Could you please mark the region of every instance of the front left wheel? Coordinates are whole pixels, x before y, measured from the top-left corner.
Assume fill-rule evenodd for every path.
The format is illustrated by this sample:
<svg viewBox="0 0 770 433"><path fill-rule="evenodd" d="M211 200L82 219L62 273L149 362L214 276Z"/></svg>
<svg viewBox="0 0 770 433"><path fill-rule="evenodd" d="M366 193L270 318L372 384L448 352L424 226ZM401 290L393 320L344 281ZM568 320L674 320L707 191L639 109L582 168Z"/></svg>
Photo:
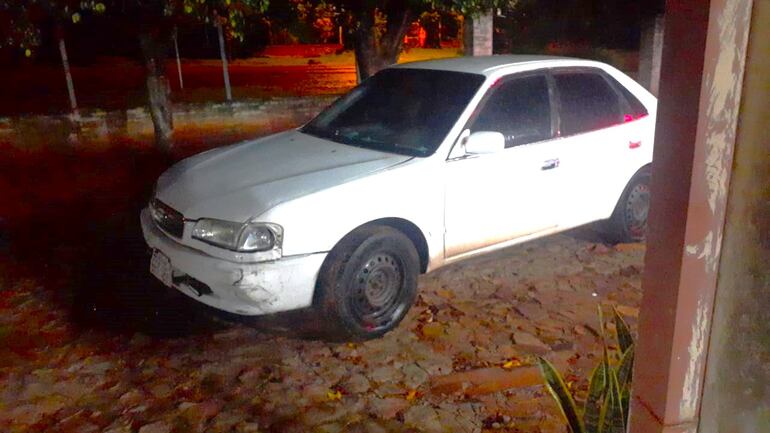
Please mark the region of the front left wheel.
<svg viewBox="0 0 770 433"><path fill-rule="evenodd" d="M379 337L397 326L414 302L420 265L418 253L414 245L405 234L391 227L373 225L359 228L341 240L329 254L321 270L317 284L316 306L327 321L326 326L332 339L343 339L364 340Z"/></svg>

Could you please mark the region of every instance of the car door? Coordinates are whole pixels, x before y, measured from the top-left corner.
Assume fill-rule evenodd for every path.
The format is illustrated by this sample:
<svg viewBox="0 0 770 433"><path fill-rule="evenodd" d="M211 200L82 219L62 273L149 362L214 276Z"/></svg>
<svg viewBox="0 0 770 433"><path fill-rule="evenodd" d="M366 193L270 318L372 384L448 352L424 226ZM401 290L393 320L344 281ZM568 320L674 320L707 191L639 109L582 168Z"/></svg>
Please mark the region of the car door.
<svg viewBox="0 0 770 433"><path fill-rule="evenodd" d="M571 180L564 185L563 200L558 203L555 211L559 217L559 226L570 227L607 217L606 210L609 204L614 201L618 185L624 185L627 179L623 180L625 153L629 147L629 135L622 126L624 122L624 106L619 93L611 85L600 70L591 68L552 69L552 78L558 101L559 126L558 133L562 146L561 158L562 174Z"/></svg>
<svg viewBox="0 0 770 433"><path fill-rule="evenodd" d="M455 257L554 227L556 222L552 212L554 200L558 200L558 186L561 182L559 171L559 142L554 139L555 125L553 121L552 97L545 72L522 75L517 74L498 81L492 86L472 117L446 164L445 221L445 254L447 258ZM500 132L506 137L506 148L495 153L470 155L463 152L463 141L471 134L484 131Z"/></svg>

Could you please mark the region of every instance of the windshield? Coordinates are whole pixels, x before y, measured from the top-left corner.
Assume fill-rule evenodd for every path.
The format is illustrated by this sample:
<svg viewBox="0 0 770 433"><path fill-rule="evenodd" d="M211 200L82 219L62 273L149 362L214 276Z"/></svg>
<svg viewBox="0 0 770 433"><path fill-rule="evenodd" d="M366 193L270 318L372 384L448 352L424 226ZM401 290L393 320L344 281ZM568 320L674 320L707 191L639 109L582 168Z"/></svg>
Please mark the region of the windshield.
<svg viewBox="0 0 770 433"><path fill-rule="evenodd" d="M428 156L437 149L484 80L483 75L438 70L395 68L381 71L365 81L320 114L303 128L302 132L341 143L383 151L416 156Z"/></svg>

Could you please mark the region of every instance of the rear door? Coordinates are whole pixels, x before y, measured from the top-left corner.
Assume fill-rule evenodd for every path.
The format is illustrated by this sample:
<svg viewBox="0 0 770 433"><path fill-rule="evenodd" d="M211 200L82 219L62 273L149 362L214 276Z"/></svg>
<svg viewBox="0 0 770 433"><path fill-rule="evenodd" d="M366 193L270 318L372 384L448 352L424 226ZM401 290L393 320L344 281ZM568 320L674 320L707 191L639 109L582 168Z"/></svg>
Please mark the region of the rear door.
<svg viewBox="0 0 770 433"><path fill-rule="evenodd" d="M629 139L625 146L625 156L622 160L625 165L624 169L626 182L642 167L650 163L652 158L654 140L655 118L651 116L647 109L637 97L617 80L610 75L606 75L608 80L621 96L621 104L623 108L623 124L618 126ZM619 189L616 195L620 195L623 189Z"/></svg>
<svg viewBox="0 0 770 433"><path fill-rule="evenodd" d="M563 175L571 180L564 184L563 199L559 204L560 226L571 227L607 217L607 209L613 202L616 189L625 185L625 170L629 141L635 140L629 130L623 127L627 108L620 94L606 77L603 71L593 68L566 68L552 70L552 81L558 100L559 125L558 132L562 142L561 163Z"/></svg>

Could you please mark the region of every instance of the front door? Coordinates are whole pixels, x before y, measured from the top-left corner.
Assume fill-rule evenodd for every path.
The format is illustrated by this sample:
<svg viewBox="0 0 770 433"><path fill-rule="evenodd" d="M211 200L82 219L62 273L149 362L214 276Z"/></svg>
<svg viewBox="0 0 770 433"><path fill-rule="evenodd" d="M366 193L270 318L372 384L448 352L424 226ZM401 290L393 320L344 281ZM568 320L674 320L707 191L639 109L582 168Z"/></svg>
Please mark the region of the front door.
<svg viewBox="0 0 770 433"><path fill-rule="evenodd" d="M455 152L446 163L445 237L445 256L450 258L551 228L556 225L557 219L553 212L555 203L559 201L559 186L564 182L560 177L559 140L554 140L551 105L547 79L544 74L531 74L524 76L517 75L496 83L482 102L477 115L471 119L464 136L481 131L501 132L506 138L506 148L498 153L471 155Z"/></svg>

